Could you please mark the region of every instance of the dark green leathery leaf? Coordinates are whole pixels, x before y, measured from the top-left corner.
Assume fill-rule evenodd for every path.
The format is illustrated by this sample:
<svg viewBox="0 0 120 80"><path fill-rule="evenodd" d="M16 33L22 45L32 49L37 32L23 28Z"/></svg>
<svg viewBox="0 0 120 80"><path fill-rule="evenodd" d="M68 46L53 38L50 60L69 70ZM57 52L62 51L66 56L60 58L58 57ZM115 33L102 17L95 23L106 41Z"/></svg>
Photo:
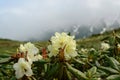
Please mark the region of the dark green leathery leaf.
<svg viewBox="0 0 120 80"><path fill-rule="evenodd" d="M111 67L117 70L119 70L119 67L117 66L120 66L120 64L117 60L112 57L110 57L106 56L106 58L108 61Z"/></svg>
<svg viewBox="0 0 120 80"><path fill-rule="evenodd" d="M118 71L114 69L109 67L99 66L98 68L108 73L113 73L118 74L119 72Z"/></svg>
<svg viewBox="0 0 120 80"><path fill-rule="evenodd" d="M111 75L107 77L107 80L120 80L120 75Z"/></svg>
<svg viewBox="0 0 120 80"><path fill-rule="evenodd" d="M66 63L68 69L73 75L74 73L74 77L75 76L80 80L81 78L86 79L87 79L86 75L82 72L72 67L70 64Z"/></svg>
<svg viewBox="0 0 120 80"><path fill-rule="evenodd" d="M8 63L12 61L11 57L7 58L3 58L0 60L0 64L4 64Z"/></svg>
<svg viewBox="0 0 120 80"><path fill-rule="evenodd" d="M50 79L50 80L55 77L55 76L58 72L60 68L60 64L58 63L54 63L50 70L47 72L46 73L46 77L45 75L46 79Z"/></svg>

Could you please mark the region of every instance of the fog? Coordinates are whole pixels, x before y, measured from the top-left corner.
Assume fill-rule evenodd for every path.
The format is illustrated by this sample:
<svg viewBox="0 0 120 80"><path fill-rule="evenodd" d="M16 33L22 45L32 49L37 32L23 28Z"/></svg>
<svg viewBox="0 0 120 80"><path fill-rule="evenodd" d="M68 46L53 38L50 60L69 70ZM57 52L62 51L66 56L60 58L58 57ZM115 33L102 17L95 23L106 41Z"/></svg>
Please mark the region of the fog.
<svg viewBox="0 0 120 80"><path fill-rule="evenodd" d="M108 25L112 24L113 22L117 20L119 23L120 21L120 0L10 0L12 1L6 0L1 0L0 3L0 38L7 38L15 40L22 40L37 39L41 40L48 39L54 32L58 31L64 31L64 29L71 28L72 26L79 25L95 25L101 21L102 20Z"/></svg>

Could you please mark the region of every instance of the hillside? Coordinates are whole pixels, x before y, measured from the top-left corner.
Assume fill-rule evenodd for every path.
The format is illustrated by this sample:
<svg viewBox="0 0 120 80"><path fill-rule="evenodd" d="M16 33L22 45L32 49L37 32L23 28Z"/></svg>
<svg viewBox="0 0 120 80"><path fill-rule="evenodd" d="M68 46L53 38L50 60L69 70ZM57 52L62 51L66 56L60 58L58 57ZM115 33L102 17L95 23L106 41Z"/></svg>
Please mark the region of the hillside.
<svg viewBox="0 0 120 80"><path fill-rule="evenodd" d="M22 42L10 40L8 39L0 39L0 54L8 54L9 53L10 54L14 52L16 52L16 50L20 43L22 43Z"/></svg>
<svg viewBox="0 0 120 80"><path fill-rule="evenodd" d="M0 39L0 54L12 54L16 52L18 47L21 45L19 44L26 43L21 41L17 41L6 39ZM42 41L39 42L39 41L35 42L32 42L40 49L42 47L44 47L48 44L45 40L44 42Z"/></svg>
<svg viewBox="0 0 120 80"><path fill-rule="evenodd" d="M106 32L103 34L99 34L93 35L87 38L83 39L77 39L77 47L78 49L83 48L93 48L91 47L98 49L100 48L100 44L102 40L108 37L111 37L113 35L113 31L108 31L110 32ZM21 43L25 43L26 42L15 41L7 39L0 39L0 54L10 54L15 53L17 49ZM47 46L49 43L45 41L39 41L35 42L32 42L40 49L43 47L47 47ZM116 29L115 32L118 34L120 34L120 29Z"/></svg>
<svg viewBox="0 0 120 80"><path fill-rule="evenodd" d="M83 39L79 39L77 40L78 48L94 48L99 49L100 47L101 40L102 41L105 39L109 38L113 36L113 30L111 31L109 31L102 34L95 34L87 38ZM114 32L119 35L120 35L120 27L119 29L115 29Z"/></svg>

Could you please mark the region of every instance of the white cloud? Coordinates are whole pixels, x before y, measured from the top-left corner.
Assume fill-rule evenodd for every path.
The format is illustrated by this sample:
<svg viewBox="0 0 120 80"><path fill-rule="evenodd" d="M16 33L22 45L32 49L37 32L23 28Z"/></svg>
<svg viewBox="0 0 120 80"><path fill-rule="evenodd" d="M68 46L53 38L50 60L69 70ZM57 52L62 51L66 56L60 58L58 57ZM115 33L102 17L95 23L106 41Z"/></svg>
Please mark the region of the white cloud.
<svg viewBox="0 0 120 80"><path fill-rule="evenodd" d="M99 9L100 8L102 4L101 3L102 0L88 0L87 3L88 7L92 9Z"/></svg>
<svg viewBox="0 0 120 80"><path fill-rule="evenodd" d="M102 19L102 18L106 20L106 22L110 23L118 17L120 13L120 1L118 0L33 0L23 0L18 2L16 0L13 5L12 2L8 5L6 3L6 7L5 5L0 7L0 33L1 31L0 37L4 37L9 38L21 40L23 39L25 40L29 38L29 36L32 37L37 37L38 35L42 37L45 37L44 34L51 32L49 31L58 29L58 27L63 27L70 26L74 24L80 25L81 24L91 24L98 20Z"/></svg>

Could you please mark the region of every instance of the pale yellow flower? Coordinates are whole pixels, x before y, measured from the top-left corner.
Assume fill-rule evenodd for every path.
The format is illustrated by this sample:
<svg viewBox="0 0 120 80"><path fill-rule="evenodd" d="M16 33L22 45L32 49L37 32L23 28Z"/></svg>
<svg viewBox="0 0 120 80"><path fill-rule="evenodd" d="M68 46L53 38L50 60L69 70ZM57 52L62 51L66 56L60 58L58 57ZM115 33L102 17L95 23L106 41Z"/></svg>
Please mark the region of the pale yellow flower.
<svg viewBox="0 0 120 80"><path fill-rule="evenodd" d="M23 77L24 75L28 76L32 76L33 74L31 67L32 66L28 63L30 62L25 61L25 59L24 58L20 58L18 61L18 63L15 63L13 66L13 67L15 70L15 74L17 79L19 79Z"/></svg>
<svg viewBox="0 0 120 80"><path fill-rule="evenodd" d="M86 54L90 51L88 49L82 48L81 49L79 52L83 54Z"/></svg>
<svg viewBox="0 0 120 80"><path fill-rule="evenodd" d="M35 48L35 45L30 42L27 43L23 45L22 43L19 48L20 52L26 53L27 51L27 56L28 60L30 63L31 64L33 63L31 62L37 61L43 58L42 57L42 56L38 54L39 50L36 46Z"/></svg>
<svg viewBox="0 0 120 80"><path fill-rule="evenodd" d="M68 36L66 33L62 32L61 34L57 32L56 31L55 36L51 37L51 45L48 46L48 50L50 51L49 57L50 55L50 57L55 56L59 54L59 49L62 48L62 50L65 46L64 52L64 56L66 60L68 60L72 58L73 57L77 56L76 47L76 41L74 40L74 36Z"/></svg>
<svg viewBox="0 0 120 80"><path fill-rule="evenodd" d="M19 52L26 52L26 49L23 44L20 44L19 50L21 51Z"/></svg>
<svg viewBox="0 0 120 80"><path fill-rule="evenodd" d="M52 79L55 80L59 80L56 78Z"/></svg>
<svg viewBox="0 0 120 80"><path fill-rule="evenodd" d="M117 47L120 48L120 44L118 44Z"/></svg>
<svg viewBox="0 0 120 80"><path fill-rule="evenodd" d="M26 53L27 52L29 54L36 54L40 51L39 50L36 46L35 48L35 45L30 42L27 43L23 45L22 43L19 48L20 52L22 52Z"/></svg>
<svg viewBox="0 0 120 80"><path fill-rule="evenodd" d="M101 44L101 48L102 50L106 50L110 48L110 45L107 43L102 42Z"/></svg>
<svg viewBox="0 0 120 80"><path fill-rule="evenodd" d="M33 59L33 61L37 61L42 59L43 57L39 54L37 55L35 55Z"/></svg>

